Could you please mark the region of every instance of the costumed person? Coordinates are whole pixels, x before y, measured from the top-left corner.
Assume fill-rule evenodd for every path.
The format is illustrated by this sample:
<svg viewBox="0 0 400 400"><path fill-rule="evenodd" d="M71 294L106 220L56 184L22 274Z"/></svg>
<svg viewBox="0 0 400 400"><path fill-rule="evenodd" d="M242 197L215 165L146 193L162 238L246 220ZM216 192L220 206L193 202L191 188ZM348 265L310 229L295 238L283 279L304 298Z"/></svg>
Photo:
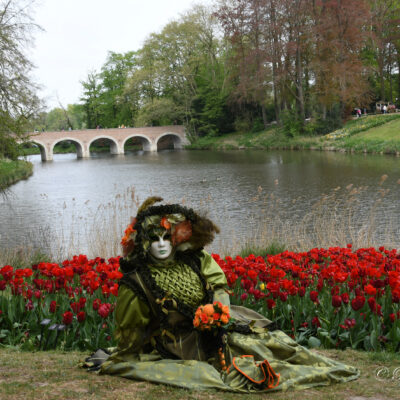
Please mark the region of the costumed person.
<svg viewBox="0 0 400 400"><path fill-rule="evenodd" d="M359 376L359 371L355 368L324 357L301 346L280 330L273 330L271 321L252 310L230 304L226 278L221 268L203 248L212 242L214 235L220 231L212 221L181 205L153 205L163 199L154 196L146 200L139 209L136 217L128 227L122 240L124 257L119 261L122 274L115 313L117 348L110 354L100 349L86 360L86 366L103 373L191 389L216 389L243 393L308 388L353 380ZM199 306L209 307L214 302L226 317L229 313L232 321L225 330L220 327L215 330L198 330L194 325L199 325Z"/></svg>

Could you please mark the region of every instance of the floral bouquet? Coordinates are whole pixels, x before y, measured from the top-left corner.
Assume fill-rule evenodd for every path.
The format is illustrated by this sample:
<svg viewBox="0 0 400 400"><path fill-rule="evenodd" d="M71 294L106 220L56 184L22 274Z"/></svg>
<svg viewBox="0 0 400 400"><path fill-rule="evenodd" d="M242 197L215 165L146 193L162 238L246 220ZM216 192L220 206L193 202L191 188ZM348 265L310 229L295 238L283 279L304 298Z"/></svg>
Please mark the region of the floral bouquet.
<svg viewBox="0 0 400 400"><path fill-rule="evenodd" d="M219 328L224 327L229 324L230 320L229 307L217 301L213 302L215 303L199 306L195 313L193 324L196 329L202 330L210 330Z"/></svg>
<svg viewBox="0 0 400 400"><path fill-rule="evenodd" d="M223 371L227 370L225 358L226 329L228 326L231 319L229 312L229 307L217 301L213 303L200 306L196 310L193 322L194 327L202 331L210 331L214 330L216 335L218 338L218 353L221 367Z"/></svg>

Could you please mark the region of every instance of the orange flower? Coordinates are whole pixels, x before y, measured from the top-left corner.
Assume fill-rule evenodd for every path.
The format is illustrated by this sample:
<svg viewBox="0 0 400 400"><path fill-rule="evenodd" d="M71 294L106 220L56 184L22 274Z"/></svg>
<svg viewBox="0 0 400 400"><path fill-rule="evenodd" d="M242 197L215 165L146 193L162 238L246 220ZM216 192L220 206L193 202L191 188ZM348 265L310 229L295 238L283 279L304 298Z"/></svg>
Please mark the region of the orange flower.
<svg viewBox="0 0 400 400"><path fill-rule="evenodd" d="M213 304L207 304L203 306L203 311L206 315L211 316L214 314L214 308Z"/></svg>
<svg viewBox="0 0 400 400"><path fill-rule="evenodd" d="M171 225L167 218L164 216L161 220L160 225L167 230L170 230L171 229Z"/></svg>
<svg viewBox="0 0 400 400"><path fill-rule="evenodd" d="M195 316L193 323L194 327L197 327L195 328L199 327L200 323L200 318L197 316Z"/></svg>
<svg viewBox="0 0 400 400"><path fill-rule="evenodd" d="M130 235L136 231L134 228L135 225L137 221L135 217L129 225L128 225L124 232L125 234L121 241L121 245L125 247L126 245L127 247L129 240L130 242Z"/></svg>
<svg viewBox="0 0 400 400"><path fill-rule="evenodd" d="M220 319L223 324L227 324L229 321L229 315L223 314Z"/></svg>
<svg viewBox="0 0 400 400"><path fill-rule="evenodd" d="M229 306L225 305L224 304L221 308L223 314L227 314L229 317L229 313L230 309L229 311Z"/></svg>

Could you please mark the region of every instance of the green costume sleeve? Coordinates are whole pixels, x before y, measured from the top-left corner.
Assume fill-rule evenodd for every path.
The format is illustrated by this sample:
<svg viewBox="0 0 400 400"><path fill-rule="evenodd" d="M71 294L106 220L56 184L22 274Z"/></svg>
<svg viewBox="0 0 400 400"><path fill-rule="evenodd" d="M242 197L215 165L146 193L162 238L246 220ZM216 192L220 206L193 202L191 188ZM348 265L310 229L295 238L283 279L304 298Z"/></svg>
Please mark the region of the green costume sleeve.
<svg viewBox="0 0 400 400"><path fill-rule="evenodd" d="M118 350L120 351L138 354L143 345L145 329L148 325L150 321L150 311L148 306L129 288L123 285L119 289L116 310L116 330L115 335L118 342Z"/></svg>
<svg viewBox="0 0 400 400"><path fill-rule="evenodd" d="M211 284L214 288L214 301L220 301L221 303L230 306L229 294L226 292L227 284L226 276L220 267L212 257L211 255L204 251L203 252L203 256L201 260L201 270L202 274L207 282Z"/></svg>

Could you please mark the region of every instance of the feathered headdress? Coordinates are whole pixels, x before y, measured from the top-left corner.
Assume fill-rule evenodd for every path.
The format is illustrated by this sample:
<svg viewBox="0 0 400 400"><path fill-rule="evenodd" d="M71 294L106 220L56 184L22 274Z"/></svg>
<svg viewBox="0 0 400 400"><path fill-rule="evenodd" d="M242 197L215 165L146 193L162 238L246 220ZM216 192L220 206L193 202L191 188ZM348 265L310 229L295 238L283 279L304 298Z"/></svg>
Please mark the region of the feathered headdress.
<svg viewBox="0 0 400 400"><path fill-rule="evenodd" d="M172 245L174 246L176 251L199 250L213 241L215 233L219 233L219 229L211 220L196 213L193 210L178 204L154 206L154 204L163 200L161 197L149 197L139 208L137 216L131 222L125 230L125 234L121 242L123 249L123 255L128 259L138 255L141 259L145 258L151 244L151 238L152 234L160 233L166 230L170 232Z"/></svg>

